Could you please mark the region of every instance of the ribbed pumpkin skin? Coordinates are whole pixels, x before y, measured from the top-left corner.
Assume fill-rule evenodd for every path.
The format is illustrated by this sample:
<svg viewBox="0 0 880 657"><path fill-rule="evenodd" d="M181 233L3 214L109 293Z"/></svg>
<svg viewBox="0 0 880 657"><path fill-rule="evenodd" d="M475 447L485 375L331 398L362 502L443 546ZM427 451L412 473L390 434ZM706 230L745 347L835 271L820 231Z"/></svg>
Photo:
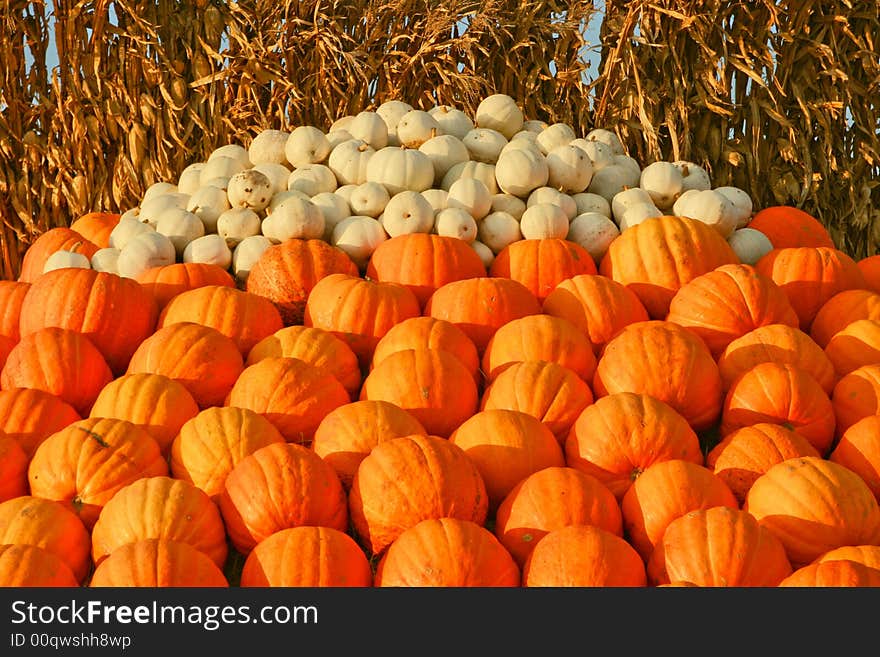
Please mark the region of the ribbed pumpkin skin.
<svg viewBox="0 0 880 657"><path fill-rule="evenodd" d="M562 318L541 314L516 319L501 327L489 342L482 358L482 369L490 381L506 367L513 363L531 360L541 360L555 362L573 371L586 382L592 381L596 366L594 347L587 337L572 323Z"/></svg>
<svg viewBox="0 0 880 657"><path fill-rule="evenodd" d="M335 470L345 490L350 490L355 473L362 460L382 441L416 434L427 435L427 431L415 417L395 404L380 400L359 400L334 409L323 418L315 432L311 448Z"/></svg>
<svg viewBox="0 0 880 657"><path fill-rule="evenodd" d="M12 498L29 494L27 475L29 457L14 438L0 434L0 503Z"/></svg>
<svg viewBox="0 0 880 657"><path fill-rule="evenodd" d="M737 498L740 504L744 504L749 490L755 481L771 467L787 459L808 456L820 457L819 452L805 437L778 424L760 423L735 430L728 434L710 450L706 457L706 465L725 482Z"/></svg>
<svg viewBox="0 0 880 657"><path fill-rule="evenodd" d="M70 568L59 555L34 545L20 544L6 544L0 546L0 588L41 587L78 587L79 583Z"/></svg>
<svg viewBox="0 0 880 657"><path fill-rule="evenodd" d="M521 571L508 552L490 531L472 521L453 518L426 519L406 530L393 542L378 563L374 585L380 587L519 587Z"/></svg>
<svg viewBox="0 0 880 657"><path fill-rule="evenodd" d="M814 563L839 560L845 560L857 562L869 567L880 570L880 545L865 545L851 546L847 545L829 551L818 557Z"/></svg>
<svg viewBox="0 0 880 657"><path fill-rule="evenodd" d="M404 531L425 519L448 517L470 520L483 526L488 512L488 498L485 485L476 466L463 450L446 439L435 436L412 435L380 442L362 461L355 474L349 496L349 509L351 521L360 543L373 555L379 555Z"/></svg>
<svg viewBox="0 0 880 657"><path fill-rule="evenodd" d="M779 584L780 587L830 587L834 588L851 587L880 587L880 571L860 563L846 560L836 560L805 565L794 572Z"/></svg>
<svg viewBox="0 0 880 657"><path fill-rule="evenodd" d="M735 430L760 423L780 424L790 428L806 438L821 455L826 455L835 437L834 413L830 398L812 376L796 366L766 361L756 366L739 377L731 386L725 398L722 414L721 435L725 436Z"/></svg>
<svg viewBox="0 0 880 657"><path fill-rule="evenodd" d="M543 312L549 315L566 319L586 335L593 345L597 355L605 344L624 327L630 324L649 320L648 313L638 296L628 287L602 275L578 275L561 282L545 298L542 305Z"/></svg>
<svg viewBox="0 0 880 657"><path fill-rule="evenodd" d="M137 275L136 279L142 286L155 300L158 310L161 311L173 297L185 291L209 285L218 286L235 287L235 281L230 273L218 265L210 263L175 263L168 265L150 268Z"/></svg>
<svg viewBox="0 0 880 657"><path fill-rule="evenodd" d="M371 587L373 582L373 574L366 556L354 539L344 532L328 527L301 526L281 530L263 540L249 554L242 569L240 583L241 587Z"/></svg>
<svg viewBox="0 0 880 657"><path fill-rule="evenodd" d="M672 299L681 286L699 276L726 264L736 264L740 261L728 243L717 230L705 223L684 217L664 216L649 219L627 230L612 242L600 263L600 273L630 288L640 299L651 319L665 319Z"/></svg>
<svg viewBox="0 0 880 657"><path fill-rule="evenodd" d="M834 295L819 308L810 330L810 335L817 344L824 349L836 334L857 320L880 320L880 293L865 289L849 289Z"/></svg>
<svg viewBox="0 0 880 657"><path fill-rule="evenodd" d="M880 363L860 366L840 379L834 388L831 399L835 418L836 436L840 437L853 425L864 417L880 414Z"/></svg>
<svg viewBox="0 0 880 657"><path fill-rule="evenodd" d="M490 512L494 510L518 482L529 475L547 467L560 467L565 465L565 459L561 448L555 436L540 420L524 412L500 409L477 412L456 429L449 438L450 442L462 448L475 463L485 483L489 499Z"/></svg>
<svg viewBox="0 0 880 657"><path fill-rule="evenodd" d="M282 357L297 358L320 368L325 368L344 386L351 396L357 397L362 381L361 371L357 356L346 342L337 337L330 332L322 329L302 326L287 326L260 341L249 351L244 365L249 366L267 357Z"/></svg>
<svg viewBox="0 0 880 657"><path fill-rule="evenodd" d="M503 278L477 277L449 283L437 289L426 302L423 314L455 324L472 340L481 356L494 333L503 325L518 318L541 313L541 306L536 297L522 284L511 279Z"/></svg>
<svg viewBox="0 0 880 657"><path fill-rule="evenodd" d="M775 248L804 247L815 247L836 248L829 233L822 223L804 211L792 206L770 206L762 209L755 213L749 223L749 227L764 233Z"/></svg>
<svg viewBox="0 0 880 657"><path fill-rule="evenodd" d="M414 294L423 308L432 294L444 285L456 281L487 276L487 271L479 257L468 244L455 237L421 233L414 233L395 236L380 243L373 253L367 265L366 276L373 280L399 283L408 287Z"/></svg>
<svg viewBox="0 0 880 657"><path fill-rule="evenodd" d="M809 335L798 328L782 324L774 324L757 328L731 342L717 361L725 391L740 376L757 365L766 362L774 362L796 366L812 375L826 393L830 395L837 380L833 364L821 347L815 343Z"/></svg>
<svg viewBox="0 0 880 657"><path fill-rule="evenodd" d="M716 359L732 341L761 326L776 324L781 324L798 327L799 320L786 295L772 280L760 274L751 266L743 264L722 266L698 277L682 286L672 299L667 320L687 328L697 334L707 345Z"/></svg>
<svg viewBox="0 0 880 657"><path fill-rule="evenodd" d="M55 252L61 250L68 250L83 254L89 258L97 251L99 247L71 228L63 227L55 227L41 234L27 249L22 260L21 268L18 280L23 282L32 283L41 276L46 260Z"/></svg>
<svg viewBox="0 0 880 657"><path fill-rule="evenodd" d="M92 531L92 557L97 567L110 554L125 544L148 538L162 538L186 543L206 554L220 569L224 565L228 550L225 528L219 509L206 493L190 483L164 476L140 478L119 491L104 507Z"/></svg>
<svg viewBox="0 0 880 657"><path fill-rule="evenodd" d="M597 398L620 392L631 392L651 395L666 403L683 416L696 431L710 427L720 415L722 404L722 384L719 370L706 345L697 336L674 323L660 320L651 320L628 325L606 345L598 362L593 382L593 389Z"/></svg>
<svg viewBox="0 0 880 657"><path fill-rule="evenodd" d="M89 587L155 587L164 588L187 587L229 587L228 583L222 571L208 556L186 543L165 539L149 538L120 546L97 566L89 583Z"/></svg>
<svg viewBox="0 0 880 657"><path fill-rule="evenodd" d="M551 531L543 537L531 552L523 568L522 585L528 587L643 587L647 585L645 566L641 558L632 546L619 536L598 527L585 525L573 525Z"/></svg>
<svg viewBox="0 0 880 657"><path fill-rule="evenodd" d="M0 545L31 545L42 548L60 558L70 570L77 582L82 582L87 575L90 565L90 535L78 516L58 502L33 496L25 495L0 503Z"/></svg>
<svg viewBox="0 0 880 657"><path fill-rule="evenodd" d="M70 229L77 232L86 239L100 248L105 248L109 247L109 239L113 230L118 224L121 218L121 214L109 212L89 212L79 217L70 224Z"/></svg>
<svg viewBox="0 0 880 657"><path fill-rule="evenodd" d="M863 418L848 428L842 435L829 456L829 460L844 466L859 475L869 488L876 498L880 501L880 415L871 415Z"/></svg>
<svg viewBox="0 0 880 657"><path fill-rule="evenodd" d="M551 531L571 525L593 525L619 536L623 534L621 509L613 494L596 478L568 467L549 467L532 474L519 482L499 505L496 515L495 534L522 568L537 543Z"/></svg>
<svg viewBox="0 0 880 657"><path fill-rule="evenodd" d="M57 396L41 390L20 387L0 391L0 433L16 440L23 449L29 459L41 441L49 436L81 418L74 408Z"/></svg>
<svg viewBox="0 0 880 657"><path fill-rule="evenodd" d="M653 552L648 563L648 574L653 584L688 581L702 587L775 587L791 573L792 568L782 544L770 531L763 527L748 512L722 506L690 512L671 522Z"/></svg>
<svg viewBox="0 0 880 657"><path fill-rule="evenodd" d="M379 400L393 403L413 415L429 434L446 438L462 423L477 411L479 399L477 386L471 373L454 355L445 351L418 347L394 353L384 360L366 376L360 395L360 400Z"/></svg>
<svg viewBox="0 0 880 657"><path fill-rule="evenodd" d="M595 400L588 384L573 371L555 362L531 360L514 363L504 369L484 391L480 404L480 411L503 409L524 412L538 419L545 424L556 437L558 442L563 445L567 434L581 412Z"/></svg>
<svg viewBox="0 0 880 657"><path fill-rule="evenodd" d="M222 404L243 370L243 358L233 340L213 328L190 322L180 322L159 329L139 346L129 363L128 374L145 373L159 374L176 381L186 388L201 409Z"/></svg>
<svg viewBox="0 0 880 657"><path fill-rule="evenodd" d="M296 358L272 357L263 359L245 368L231 389L226 405L249 409L262 415L276 427L288 443L310 443L319 424L326 414L350 401L349 395L341 383L326 370Z"/></svg>
<svg viewBox="0 0 880 657"><path fill-rule="evenodd" d="M368 369L377 342L395 325L406 319L421 316L421 308L419 302L410 290L401 284L386 282L376 282L344 274L331 274L321 279L310 292L305 308L304 325L326 330L346 342L358 357L361 367Z"/></svg>
<svg viewBox="0 0 880 657"><path fill-rule="evenodd" d="M489 269L489 276L509 278L518 281L527 287L542 303L559 283L578 275L594 275L598 273L595 262L588 252L578 244L564 239L550 238L548 239L524 239L513 242L500 251L494 259Z"/></svg>
<svg viewBox="0 0 880 657"><path fill-rule="evenodd" d="M124 373L132 355L143 340L153 333L156 327L158 312L153 297L135 281L109 273L77 268L64 268L41 275L30 287L21 307L20 330L23 337L47 327L57 327L76 331L89 338L102 354L115 375Z"/></svg>
<svg viewBox="0 0 880 657"><path fill-rule="evenodd" d="M246 283L246 290L270 300L278 310L285 326L302 324L307 299L314 285L326 276L335 273L358 276L358 267L345 252L322 240L314 239L303 240L295 239L271 246L265 250L251 270Z"/></svg>
<svg viewBox="0 0 880 657"><path fill-rule="evenodd" d="M87 529L91 529L104 505L123 487L143 477L168 475L168 467L158 444L149 433L127 421L107 418L88 418L75 423L48 438L36 449L28 469L28 479L32 495L61 502L78 515Z"/></svg>
<svg viewBox="0 0 880 657"><path fill-rule="evenodd" d="M564 443L566 465L595 477L608 487L619 501L639 475L654 463L672 459L681 459L702 465L703 459L699 438L684 418L667 404L649 395L623 392L600 398L580 414L568 434Z"/></svg>
<svg viewBox="0 0 880 657"><path fill-rule="evenodd" d="M74 408L79 415L86 416L101 390L113 379L113 375L102 354L84 334L66 329L47 327L23 337L10 353L0 374L0 386L4 391L16 388L34 388L55 395Z"/></svg>
<svg viewBox="0 0 880 657"><path fill-rule="evenodd" d="M20 320L21 310L25 297L31 286L29 283L5 280L0 282L0 335L12 339L13 343L17 343L20 338Z"/></svg>
<svg viewBox="0 0 880 657"><path fill-rule="evenodd" d="M825 348L825 354L831 362L838 377L842 377L857 369L865 364L880 362L880 319L861 319L853 322L837 333L829 340Z"/></svg>
<svg viewBox="0 0 880 657"><path fill-rule="evenodd" d="M757 271L773 280L785 293L798 316L801 330L809 333L816 314L827 301L840 292L865 287L864 277L853 259L841 250L825 247L799 247L795 248L776 248L761 257L755 265Z"/></svg>
<svg viewBox="0 0 880 657"><path fill-rule="evenodd" d="M841 465L816 457L800 457L777 464L756 480L749 491L744 508L781 540L793 567L797 568L811 562L829 550L846 545L880 544L880 508L869 488L858 475Z"/></svg>
<svg viewBox="0 0 880 657"><path fill-rule="evenodd" d="M866 282L867 288L875 292L880 292L880 254L870 255L857 261L857 265L862 272Z"/></svg>
<svg viewBox="0 0 880 657"><path fill-rule="evenodd" d="M430 317L423 316L405 319L391 328L377 343L373 353L370 369L374 368L391 354L404 350L418 348L441 349L449 352L458 358L479 383L482 377L480 370L480 359L473 341L459 328L450 322Z"/></svg>
<svg viewBox="0 0 880 657"><path fill-rule="evenodd" d="M163 309L159 317L158 328L162 328L178 322L192 322L213 328L233 340L244 358L255 344L283 327L281 316L273 304L262 296L230 287L214 285L208 285L183 292L172 298Z"/></svg>
<svg viewBox="0 0 880 657"><path fill-rule="evenodd" d="M736 498L723 480L706 467L688 461L675 459L656 463L644 471L626 492L620 503L626 536L642 557L647 562L666 529L672 521L690 512L715 506L725 506L735 509L740 508Z"/></svg>
<svg viewBox="0 0 880 657"><path fill-rule="evenodd" d="M219 501L219 505L230 540L239 552L246 555L260 542L282 529L305 525L329 527L342 531L348 529L348 513L345 493L334 470L311 450L300 445L284 443L274 443L255 451L241 460L227 475Z"/></svg>
<svg viewBox="0 0 880 657"><path fill-rule="evenodd" d="M128 421L150 434L157 442L163 454L167 454L175 437L185 422L198 414L199 408L195 399L183 384L160 374L148 373L134 373L121 376L110 383L101 390L90 412L91 418L113 418Z"/></svg>
<svg viewBox="0 0 880 657"><path fill-rule="evenodd" d="M279 431L263 416L251 410L233 407L212 407L202 411L185 423L171 445L170 456L170 466L172 474L175 478L190 482L208 494L215 502L219 501L227 475L241 460L255 451L270 444L286 442Z"/></svg>

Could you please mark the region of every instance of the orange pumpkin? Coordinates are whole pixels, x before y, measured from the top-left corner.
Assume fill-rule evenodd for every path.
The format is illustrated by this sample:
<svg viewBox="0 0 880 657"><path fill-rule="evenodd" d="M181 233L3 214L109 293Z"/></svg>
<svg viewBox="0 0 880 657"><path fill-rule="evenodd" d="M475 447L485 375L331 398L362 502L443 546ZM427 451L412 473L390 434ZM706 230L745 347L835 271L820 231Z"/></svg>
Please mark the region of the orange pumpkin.
<svg viewBox="0 0 880 657"><path fill-rule="evenodd" d="M680 326L669 321L652 320L628 325L606 345L598 362L593 382L593 389L597 397L620 392L631 392L651 395L669 405L686 419L696 431L700 431L713 425L720 415L722 404L722 384L719 370L709 350L699 337Z"/></svg>
<svg viewBox="0 0 880 657"><path fill-rule="evenodd" d="M120 546L98 565L90 580L89 587L143 587L147 588L204 587L228 587L228 583L221 569L207 555L186 543L162 538L146 538Z"/></svg>
<svg viewBox="0 0 880 657"><path fill-rule="evenodd" d="M48 230L37 237L26 250L22 261L18 280L27 283L32 283L41 276L46 262L51 255L60 250L66 250L80 253L90 259L100 247L87 239L77 231L67 227L57 227Z"/></svg>
<svg viewBox="0 0 880 657"><path fill-rule="evenodd" d="M299 526L281 530L264 539L249 553L242 568L240 586L245 587L371 587L373 582L373 574L366 556L354 539L344 532L329 527Z"/></svg>
<svg viewBox="0 0 880 657"><path fill-rule="evenodd" d="M844 560L853 561L875 569L880 570L880 545L860 545L856 546L846 545L829 551L818 557L814 563L827 561Z"/></svg>
<svg viewBox="0 0 880 657"><path fill-rule="evenodd" d="M424 520L449 517L472 521L483 526L488 514L488 499L485 484L476 466L463 450L446 439L435 436L412 435L379 442L361 462L355 474L348 499L350 516L355 533L362 545L373 555L380 555L406 530Z"/></svg>
<svg viewBox="0 0 880 657"><path fill-rule="evenodd" d="M824 349L835 335L855 321L863 319L880 320L880 293L865 289L849 289L838 293L829 298L818 310L810 329L810 335L817 344Z"/></svg>
<svg viewBox="0 0 880 657"><path fill-rule="evenodd" d="M94 211L80 216L70 224L70 229L80 234L86 239L100 248L108 248L110 235L121 219L121 214L112 212Z"/></svg>
<svg viewBox="0 0 880 657"><path fill-rule="evenodd" d="M348 527L348 514L345 493L334 470L311 450L300 445L285 443L274 443L258 449L241 459L227 475L219 501L219 505L230 541L239 552L246 555L263 540L283 529L305 525L329 527L344 532Z"/></svg>
<svg viewBox="0 0 880 657"><path fill-rule="evenodd" d="M866 364L880 363L880 319L861 319L853 322L837 333L829 340L825 348L825 353L832 364L838 377L842 377Z"/></svg>
<svg viewBox="0 0 880 657"><path fill-rule="evenodd" d="M70 568L60 556L36 545L20 544L0 544L0 588L39 587L76 587L80 585Z"/></svg>
<svg viewBox="0 0 880 657"><path fill-rule="evenodd" d="M520 583L520 569L492 532L472 521L448 517L425 519L404 531L390 546L378 563L375 578L376 587L518 587Z"/></svg>
<svg viewBox="0 0 880 657"><path fill-rule="evenodd" d="M664 460L681 459L703 466L703 455L698 436L683 417L667 404L649 395L621 391L599 399L580 414L568 434L564 443L566 465L595 477L608 487L619 501L637 478L651 465Z"/></svg>
<svg viewBox="0 0 880 657"><path fill-rule="evenodd" d="M29 460L38 445L49 436L82 418L72 406L57 396L42 390L20 387L0 391L0 433L14 439L23 449Z"/></svg>
<svg viewBox="0 0 880 657"><path fill-rule="evenodd" d="M875 292L880 292L880 254L870 255L857 261L857 265L862 272L866 282L867 288Z"/></svg>
<svg viewBox="0 0 880 657"><path fill-rule="evenodd" d="M8 338L12 341L13 345L20 340L20 321L21 309L26 295L32 284L18 281L5 280L0 282L0 335Z"/></svg>
<svg viewBox="0 0 880 657"><path fill-rule="evenodd" d="M509 278L521 282L542 303L560 282L578 275L594 275L598 273L594 260L586 250L577 243L562 239L549 238L547 239L526 239L514 241L497 253L489 269L490 276Z"/></svg>
<svg viewBox="0 0 880 657"><path fill-rule="evenodd" d="M854 423L845 430L828 458L829 460L844 466L858 475L867 485L876 498L880 501L880 415L869 415Z"/></svg>
<svg viewBox="0 0 880 657"><path fill-rule="evenodd" d="M14 438L0 434L0 503L12 498L30 494L27 479L27 473L29 458L25 451Z"/></svg>
<svg viewBox="0 0 880 657"><path fill-rule="evenodd" d="M171 299L183 292L201 287L212 285L218 286L235 287L235 282L231 274L219 265L211 263L205 263L186 262L159 266L147 269L137 275L136 279L141 285L154 299L160 312Z"/></svg>
<svg viewBox="0 0 880 657"><path fill-rule="evenodd" d="M839 438L853 425L864 417L880 414L880 363L860 366L841 378L835 386L831 398L835 421L835 435Z"/></svg>
<svg viewBox="0 0 880 657"><path fill-rule="evenodd" d="M849 588L854 587L880 587L880 570L872 568L860 563L847 560L835 560L808 564L795 571L777 586L784 587L795 587L799 588L812 587Z"/></svg>
<svg viewBox="0 0 880 657"><path fill-rule="evenodd" d="M801 209L791 206L782 205L766 207L755 213L749 223L749 227L764 233L775 248L814 247L835 248L835 244L827 230L821 222Z"/></svg>

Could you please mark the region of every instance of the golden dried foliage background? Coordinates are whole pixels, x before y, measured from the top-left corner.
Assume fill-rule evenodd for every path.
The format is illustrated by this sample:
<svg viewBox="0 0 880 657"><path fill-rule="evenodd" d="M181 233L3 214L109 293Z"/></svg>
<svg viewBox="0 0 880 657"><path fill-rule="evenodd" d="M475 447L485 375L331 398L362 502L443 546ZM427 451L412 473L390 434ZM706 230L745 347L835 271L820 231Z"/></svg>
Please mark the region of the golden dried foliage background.
<svg viewBox="0 0 880 657"><path fill-rule="evenodd" d="M334 120L397 97L423 109L449 103L472 113L483 96L500 91L516 98L529 118L568 122L581 134L596 126L615 129L638 161L692 159L709 168L715 185L732 184L748 190L758 207L784 203L801 207L826 223L839 246L858 258L875 253L880 242L880 48L880 4L875 0L764 0L554 1L392 0L54 0L2 0L0 16L0 275L16 277L24 250L44 229L67 224L88 211L123 211L136 205L147 186L160 180L175 181L183 168L225 143L247 144L261 129L311 124L326 128ZM588 26L601 36L596 44L587 41ZM47 72L47 60L61 63Z"/></svg>

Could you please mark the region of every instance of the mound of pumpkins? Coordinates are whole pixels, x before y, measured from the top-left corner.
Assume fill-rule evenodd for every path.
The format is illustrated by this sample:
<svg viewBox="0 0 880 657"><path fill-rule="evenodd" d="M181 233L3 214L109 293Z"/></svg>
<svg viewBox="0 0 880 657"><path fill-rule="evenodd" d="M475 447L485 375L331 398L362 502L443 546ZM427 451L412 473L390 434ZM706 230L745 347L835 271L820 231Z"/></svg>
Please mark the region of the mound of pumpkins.
<svg viewBox="0 0 880 657"><path fill-rule="evenodd" d="M707 171L693 162L636 163L609 129L578 136L568 125L527 120L512 98L499 94L485 98L473 117L449 105L422 111L396 99L336 122L327 129L263 130L247 145L225 145L172 180L149 186L138 206L120 215L97 211L39 236L25 253L20 277L0 286L0 586L880 586L880 255L857 260L837 249L821 222L794 207L755 208L743 189L712 185Z"/></svg>

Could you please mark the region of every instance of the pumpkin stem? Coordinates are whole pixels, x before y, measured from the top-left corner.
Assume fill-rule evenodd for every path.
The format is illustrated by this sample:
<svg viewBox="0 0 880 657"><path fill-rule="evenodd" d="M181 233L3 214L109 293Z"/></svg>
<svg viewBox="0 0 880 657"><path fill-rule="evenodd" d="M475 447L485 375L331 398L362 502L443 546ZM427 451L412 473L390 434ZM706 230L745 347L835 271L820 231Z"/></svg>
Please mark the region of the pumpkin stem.
<svg viewBox="0 0 880 657"><path fill-rule="evenodd" d="M84 427L78 427L78 429L86 433L89 437L93 439L101 446L105 448L109 448L111 446L105 441L104 441L102 436L96 432Z"/></svg>

